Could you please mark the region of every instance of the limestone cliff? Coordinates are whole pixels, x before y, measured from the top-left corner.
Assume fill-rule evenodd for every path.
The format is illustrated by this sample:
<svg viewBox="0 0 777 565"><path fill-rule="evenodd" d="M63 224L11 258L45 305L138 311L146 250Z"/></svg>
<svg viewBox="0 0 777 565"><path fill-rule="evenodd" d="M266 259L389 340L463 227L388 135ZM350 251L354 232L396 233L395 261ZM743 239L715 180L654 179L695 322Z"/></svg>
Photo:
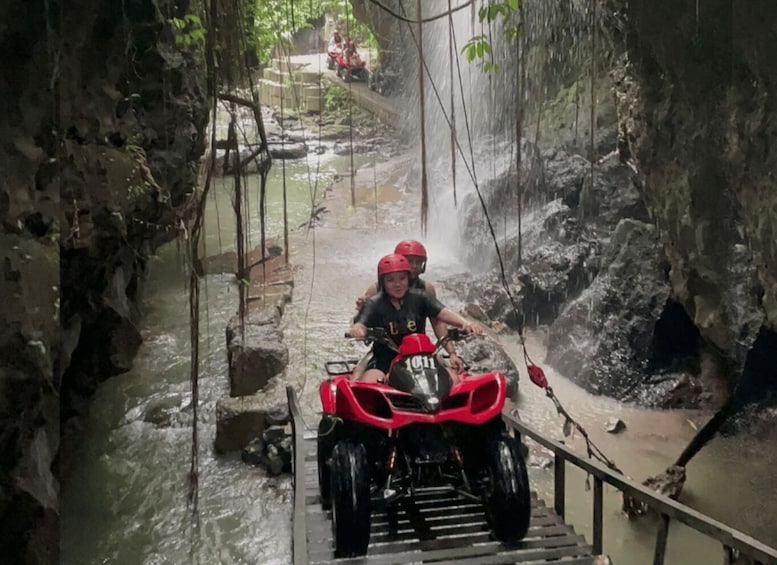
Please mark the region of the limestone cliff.
<svg viewBox="0 0 777 565"><path fill-rule="evenodd" d="M58 389L59 309L59 196L54 78L55 57L47 30L53 24L40 2L15 1L0 4L0 138L2 142L0 149L0 260L2 264L0 283L0 448L0 542L4 563L54 563L58 542L57 532L58 492L52 468L59 439Z"/></svg>
<svg viewBox="0 0 777 565"><path fill-rule="evenodd" d="M2 263L0 324L0 424L3 467L0 471L0 541L5 563L55 563L58 557L58 491L60 423L79 411L100 380L128 369L141 339L136 327L144 262L157 246L176 236L196 180L196 165L203 152L207 110L200 82L204 73L192 50L179 48L170 18L182 18L190 9L189 2L80 0L70 2L13 0L0 4L0 47L4 56L0 65L0 131L3 141L0 151L0 259Z"/></svg>
<svg viewBox="0 0 777 565"><path fill-rule="evenodd" d="M623 154L641 174L643 194L656 224L670 268L669 277L673 293L705 339L739 367L763 324L765 331L777 331L777 144L777 68L770 54L777 51L777 4L765 0L743 3L715 1L689 2L630 0L625 11L629 67L618 81L622 133L625 144Z"/></svg>

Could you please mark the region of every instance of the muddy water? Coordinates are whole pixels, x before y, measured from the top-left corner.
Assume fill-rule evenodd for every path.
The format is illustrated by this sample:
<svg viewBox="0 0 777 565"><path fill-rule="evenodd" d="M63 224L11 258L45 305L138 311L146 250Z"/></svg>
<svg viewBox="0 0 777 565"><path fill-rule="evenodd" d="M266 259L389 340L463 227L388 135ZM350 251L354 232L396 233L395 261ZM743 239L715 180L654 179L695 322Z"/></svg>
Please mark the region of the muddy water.
<svg viewBox="0 0 777 565"><path fill-rule="evenodd" d="M106 381L95 397L78 461L62 494L62 563L290 563L290 480L268 477L260 470L244 465L237 455L218 456L213 453L216 401L227 393L224 327L235 311L237 292L231 276L208 276L203 287L208 303L203 309L203 366L200 384L200 450L199 528L193 528L186 502L186 482L191 444L189 396L188 296L182 262L173 243L151 265L142 331L146 340L131 372ZM357 175L356 209L349 208L349 183L338 182L325 204L331 211L318 229L293 235L291 253L295 271L294 298L283 319L291 359L286 379L300 391L305 417L314 425L318 408L317 390L326 360L359 356L364 347L343 339L355 298L373 279L376 259L391 250L398 239L420 236L417 195L401 195L397 189L403 177L381 164L376 171L366 164ZM715 440L691 463L685 491L686 501L718 518L775 544L774 477L775 441ZM686 411L658 412L637 409L585 393L548 369L549 378L563 404L586 428L600 447L628 474L639 480L665 469L694 433L690 422L702 422L706 415ZM618 514L619 496L606 488L605 551L618 563L651 563L654 526L649 521L629 522ZM721 556L716 544L681 527L670 534L668 564L717 563ZM517 405L525 421L560 438L561 426L549 401L524 378ZM223 191L210 208L206 236L209 254L234 248L228 197ZM590 493L585 492L583 475L567 472L567 518L590 539ZM431 281L463 270L445 233L427 236ZM291 182L290 225L304 222L310 209L310 188L304 167L288 171ZM532 487L549 500L553 471L531 466ZM535 362L543 362L542 334L531 334L526 345ZM176 407L170 425L154 425L146 415L165 408ZM629 428L613 437L601 429L612 415L623 419ZM515 337L500 338L514 358L521 359ZM278 235L279 206L273 206L270 235ZM453 290L440 285L440 298L456 306ZM282 381L268 392L282 398ZM332 162L326 172L330 181L338 163ZM539 450L531 449L536 462L544 455ZM768 458L758 454L768 448ZM738 490L737 498L725 494Z"/></svg>
<svg viewBox="0 0 777 565"><path fill-rule="evenodd" d="M672 463L694 435L695 431L711 415L693 410L653 411L619 403L607 398L592 396L544 365L550 382L565 408L581 423L596 444L629 476L639 481L662 472ZM688 476L681 501L724 523L742 530L766 542L776 543L774 524L777 514L773 507L776 482L773 472L777 442L743 438L718 438L709 444L687 467ZM605 486L604 530L605 550L617 563L651 563L657 523L652 516L629 522L620 511L621 499L619 491ZM703 564L721 562L722 554L720 546L709 538L679 524L670 530L666 563ZM522 419L558 440L563 440L562 421L542 391L525 379L521 383L521 394L517 404ZM586 490L586 476L567 465L567 520L591 540L592 492ZM549 502L553 496L553 470L538 467L538 462L551 456L541 448L533 444L530 474L534 489ZM528 334L527 347L535 362L541 363L544 355L542 335ZM618 417L626 423L628 429L617 435L608 434L603 427L610 417ZM508 337L501 340L514 359L520 359L520 348L516 341ZM585 453L585 442L579 436L565 439L580 452Z"/></svg>

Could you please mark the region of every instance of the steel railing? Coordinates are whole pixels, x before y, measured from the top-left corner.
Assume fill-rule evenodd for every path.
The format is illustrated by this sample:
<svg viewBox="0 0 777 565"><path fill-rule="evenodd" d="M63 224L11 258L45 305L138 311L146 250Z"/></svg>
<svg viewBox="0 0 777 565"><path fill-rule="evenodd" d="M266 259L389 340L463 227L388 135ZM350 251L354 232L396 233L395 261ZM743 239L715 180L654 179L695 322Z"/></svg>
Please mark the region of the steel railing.
<svg viewBox="0 0 777 565"><path fill-rule="evenodd" d="M661 516L654 554L653 565L662 565L664 561L670 520L674 519L699 532L720 542L723 549L725 565L733 564L737 552L765 565L777 565L777 550L741 532L688 507L641 484L637 483L597 462L573 451L565 445L545 437L541 433L505 412L503 419L510 426L554 453L554 510L563 520L565 511L565 463L571 463L593 476L593 538L592 543L595 555L603 554L603 484L607 483L625 494L645 504Z"/></svg>
<svg viewBox="0 0 777 565"><path fill-rule="evenodd" d="M293 448L292 469L293 515L293 536L292 545L293 565L307 565L308 561L307 550L306 509L305 474L304 423L296 394L292 386L287 386L286 390L291 419Z"/></svg>

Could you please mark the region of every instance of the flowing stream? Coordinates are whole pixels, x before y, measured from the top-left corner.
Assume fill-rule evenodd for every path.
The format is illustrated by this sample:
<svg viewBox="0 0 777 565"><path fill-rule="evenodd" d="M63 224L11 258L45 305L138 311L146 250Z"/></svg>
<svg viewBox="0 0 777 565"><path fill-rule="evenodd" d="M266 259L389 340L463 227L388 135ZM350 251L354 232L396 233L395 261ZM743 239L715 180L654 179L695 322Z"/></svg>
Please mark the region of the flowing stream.
<svg viewBox="0 0 777 565"><path fill-rule="evenodd" d="M209 275L203 286L203 358L200 385L199 484L199 526L193 530L186 485L191 446L189 372L189 318L185 268L175 242L163 248L149 266L142 330L145 340L132 371L105 381L94 397L90 416L84 425L83 440L62 493L62 564L261 563L290 563L291 495L289 477L272 478L260 469L243 464L238 454L214 454L216 400L228 394L224 327L236 309L237 293L232 275ZM398 192L384 188L380 194L379 232L369 196L372 165L362 167L359 192L366 206L346 208L348 182L338 184L328 204L333 211L315 231L294 233L291 250L295 273L294 297L282 321L291 358L286 379L298 388L308 424L317 423L317 390L325 360L358 356L363 346L342 339L356 297L374 279L374 263L401 238L418 237L416 194L395 202ZM777 440L735 437L714 440L689 466L683 501L766 542L776 544L774 498L777 482L773 470L777 453ZM664 470L695 432L689 422L701 422L707 415L692 411L656 411L641 409L588 394L545 366L556 393L570 413L581 422L599 446L628 474L638 480ZM605 550L616 563L651 563L655 524L649 519L630 522L619 513L620 497L613 489L605 488ZM717 562L722 555L718 544L681 526L671 530L667 563L688 564ZM550 402L526 378L523 370L517 406L524 421L560 439L561 425ZM567 471L567 518L590 539L591 493L584 490L585 476ZM428 234L430 280L440 280L463 269L444 234ZM211 253L219 248L218 224L224 251L232 231L227 190L218 194L219 222L215 206L208 206L207 237ZM310 212L310 188L301 169L289 169L290 225L302 223ZM545 500L552 500L552 469L530 466L531 485ZM527 348L536 362L543 361L542 333L528 334ZM178 407L168 425L158 425L148 416L165 407ZM628 428L617 436L602 430L610 417L620 417ZM521 359L515 336L506 335L499 338L514 359ZM441 300L456 308L455 294L439 284ZM326 181L345 163L334 160L323 169ZM277 235L279 210L273 207L272 234ZM532 462L541 460L544 454L534 446Z"/></svg>
<svg viewBox="0 0 777 565"><path fill-rule="evenodd" d="M224 328L237 309L237 288L233 275L208 275L202 287L199 447L199 522L195 527L187 501L187 478L191 448L190 354L187 273L177 242L164 246L150 263L144 291L143 343L132 371L108 380L96 392L61 498L61 561L64 565L195 563L210 564L291 563L291 494L289 477L269 477L263 470L243 464L238 454L215 454L216 402L228 394ZM348 182L337 182L322 225L310 232L294 231L290 246L295 279L293 302L287 306L282 323L291 358L284 381L273 382L268 393L281 398L285 381L297 387L308 425L317 424L317 390L326 360L358 357L364 347L343 339L356 298L375 277L374 266L401 238L423 238L430 253L428 280L437 281L466 270L457 259L456 215L443 191L451 185L449 129L430 84L426 86L428 144L432 160L430 234L420 237L417 194L401 194L402 175L413 168L412 159L372 167L370 157L357 159L357 208L348 208ZM531 27L526 40L536 45L562 30L560 44L575 48L542 48L530 57L525 90L520 90L515 70L485 78L463 63L463 88L455 93L456 121L462 146L457 156L460 195L473 188L464 165L486 154L492 177L509 168L517 95L519 90L529 111L541 104L551 84L557 99L581 110L559 136L582 143L593 88L569 69L587 59L587 2L576 0L568 3L526 2ZM777 438L718 437L691 461L682 501L769 544L776 546ZM667 468L709 415L693 411L651 411L590 395L545 366L551 385L570 414L579 420L597 444L627 474L640 481ZM656 525L649 517L633 522L620 515L620 494L605 487L604 549L618 565L651 563ZM704 565L722 561L720 545L684 527L670 528L667 564ZM230 191L219 185L206 211L206 253L215 254L236 248ZM547 434L562 438L561 425L550 401L529 382L522 366L518 406L522 419ZM442 19L425 31L425 53L445 106L453 83L448 65L448 24ZM305 163L286 166L290 230L309 219L313 190L310 173L318 168ZM592 499L581 473L567 470L567 520L591 540ZM281 166L276 162L268 184L268 237L282 238ZM554 472L537 464L547 455L533 445L530 474L533 489L550 502ZM473 34L492 34L492 26L478 26L475 14L463 9L454 18L458 54ZM322 159L317 195L348 167L348 158ZM257 180L252 176L250 249L259 242ZM541 330L526 337L530 355L540 365L545 355ZM498 338L514 359L522 359L515 335ZM610 417L622 418L628 428L616 436L603 429ZM523 138L538 138L541 124L527 118ZM455 290L438 284L440 298L456 308ZM425 15L444 12L447 2L424 2ZM500 43L496 60L501 65L507 49ZM407 109L418 108L417 97L403 102ZM171 413L170 421L160 424L159 413ZM573 437L567 440L582 452L582 444ZM463 141L470 125L473 141ZM477 178L489 177L480 167Z"/></svg>

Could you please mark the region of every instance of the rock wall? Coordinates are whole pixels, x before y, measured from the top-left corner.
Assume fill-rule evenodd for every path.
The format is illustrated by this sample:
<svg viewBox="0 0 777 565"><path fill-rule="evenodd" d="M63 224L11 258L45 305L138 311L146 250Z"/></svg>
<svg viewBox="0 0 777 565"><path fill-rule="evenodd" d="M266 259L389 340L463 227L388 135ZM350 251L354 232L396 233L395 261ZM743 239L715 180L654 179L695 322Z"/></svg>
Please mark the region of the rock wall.
<svg viewBox="0 0 777 565"><path fill-rule="evenodd" d="M59 193L56 127L56 94L52 86L54 74L54 56L47 28L51 25L41 2L20 1L0 3L0 93L0 230L0 261L2 265L0 280L0 459L0 541L4 563L55 563L58 544L58 492L52 468L59 439L58 390L59 290Z"/></svg>
<svg viewBox="0 0 777 565"><path fill-rule="evenodd" d="M0 149L0 219L2 223L0 295L5 305L0 311L0 432L3 466L0 470L0 541L5 563L55 563L58 559L58 475L67 462L60 460L60 423L83 410L84 402L101 380L128 369L141 340L136 327L145 261L158 245L176 236L196 181L198 159L203 155L208 111L202 91L202 65L178 46L168 19L191 12L188 1L138 0L75 0L71 2L12 0L0 4L0 46L4 55L0 64L0 133L4 142Z"/></svg>
<svg viewBox="0 0 777 565"><path fill-rule="evenodd" d="M622 140L622 154L640 173L643 194L657 226L670 269L671 289L707 342L713 345L739 369L761 326L777 331L777 145L777 67L769 54L777 52L777 3L764 0L742 3L714 0L695 2L629 0L625 11L628 65L617 81Z"/></svg>
<svg viewBox="0 0 777 565"><path fill-rule="evenodd" d="M101 380L129 369L141 340L136 325L139 313L137 307L145 261L158 245L175 237L188 208L196 180L198 159L204 153L207 110L202 89L203 70L195 65L192 54L179 50L167 18L184 16L189 3L167 3L148 0L120 3L83 0L79 6L63 12L62 26L69 31L63 38L60 71L60 121L63 134L62 147L62 321L67 343L76 349L63 352L73 358L63 380L63 409L72 409L71 395L90 396Z"/></svg>

